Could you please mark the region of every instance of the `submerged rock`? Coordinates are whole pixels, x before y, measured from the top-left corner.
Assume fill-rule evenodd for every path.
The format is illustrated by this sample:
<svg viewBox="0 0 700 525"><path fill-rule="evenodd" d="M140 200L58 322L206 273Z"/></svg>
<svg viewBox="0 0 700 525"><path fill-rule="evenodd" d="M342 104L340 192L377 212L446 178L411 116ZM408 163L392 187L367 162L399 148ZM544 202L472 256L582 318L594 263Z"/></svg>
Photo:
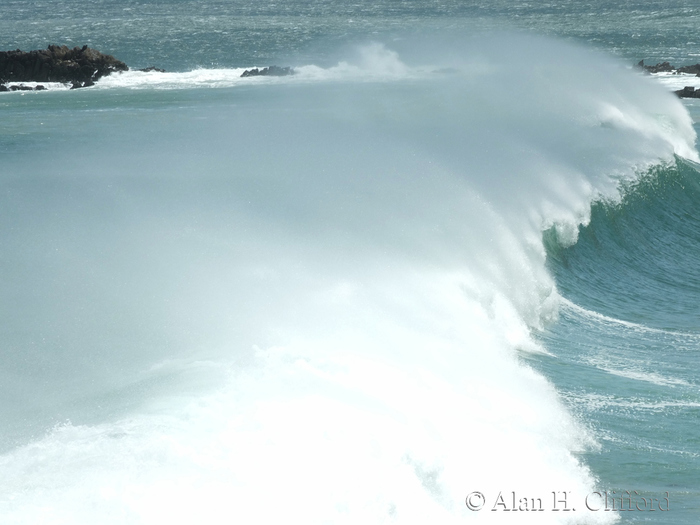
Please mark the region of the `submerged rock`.
<svg viewBox="0 0 700 525"><path fill-rule="evenodd" d="M0 52L0 77L2 83L13 82L57 82L72 83L72 89L93 85L96 80L117 71L127 71L129 66L110 55L106 55L87 46L71 48L64 46L49 45L47 49L24 52L20 50Z"/></svg>
<svg viewBox="0 0 700 525"><path fill-rule="evenodd" d="M154 66L150 66L145 68L139 69L136 71L143 72L158 72L163 73L167 72L164 69L158 68Z"/></svg>
<svg viewBox="0 0 700 525"><path fill-rule="evenodd" d="M293 68L289 67L281 67L273 65L262 69L254 68L249 70L245 70L241 75L241 77L266 76L282 76L293 75L295 72Z"/></svg>

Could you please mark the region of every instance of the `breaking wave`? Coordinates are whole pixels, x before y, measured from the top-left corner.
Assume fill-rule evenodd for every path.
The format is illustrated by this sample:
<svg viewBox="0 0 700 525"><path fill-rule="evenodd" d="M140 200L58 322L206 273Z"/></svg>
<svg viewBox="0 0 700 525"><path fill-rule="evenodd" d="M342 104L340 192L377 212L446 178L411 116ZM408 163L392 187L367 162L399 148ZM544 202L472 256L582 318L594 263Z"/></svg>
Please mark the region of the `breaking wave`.
<svg viewBox="0 0 700 525"><path fill-rule="evenodd" d="M691 120L680 102L658 85L593 52L550 40L503 35L461 43L459 49L397 52L375 43L329 71L309 65L289 79L267 79L211 97L205 93L147 108L127 94L113 107L110 88L237 85L240 72L132 73L106 78L87 95L96 109L44 112L41 125L65 126L71 143L89 144L78 158L36 134L46 155L27 162L24 148L5 149L1 218L14 224L2 236L8 250L3 311L13 310L15 326L2 356L4 384L33 385L18 407L3 409L9 421L4 455L0 459L0 511L11 523L271 523L290 520L312 523L462 523L465 518L499 523L500 512L472 512L464 504L467 494L480 490L490 508L500 490L550 498L552 491L570 491L577 501L596 489L596 479L576 453L597 447L593 435L567 410L551 383L518 359L521 352L546 352L532 334L558 318L560 297L546 262L545 230L550 243L568 247L577 241L579 225L590 223L592 202L622 200L625 186L680 156L697 161ZM570 517L551 512L519 515L519 523L610 523L612 513L585 513L581 507ZM121 154L110 163L100 162L116 146Z"/></svg>

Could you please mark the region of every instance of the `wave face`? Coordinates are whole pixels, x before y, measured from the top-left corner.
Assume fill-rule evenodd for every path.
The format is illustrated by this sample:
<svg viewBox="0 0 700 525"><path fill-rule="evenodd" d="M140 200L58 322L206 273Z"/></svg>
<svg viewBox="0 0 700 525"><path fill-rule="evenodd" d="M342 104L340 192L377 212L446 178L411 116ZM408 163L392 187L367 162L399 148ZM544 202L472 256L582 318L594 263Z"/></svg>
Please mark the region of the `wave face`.
<svg viewBox="0 0 700 525"><path fill-rule="evenodd" d="M593 205L590 225L581 229L578 244L565 248L554 242L548 243L548 262L557 281L560 293L568 298L561 305L559 322L540 334L539 340L557 357L544 356L531 362L555 381L568 405L583 419L597 429L603 453L584 455L589 465L619 493L633 488L648 497L673 488L674 514L655 518L655 523L692 523L696 518L698 502L695 474L700 466L695 435L700 397L697 363L700 335L698 320L698 224L696 212L700 203L700 172L696 163L680 159L656 167L624 189L620 202L598 202Z"/></svg>
<svg viewBox="0 0 700 525"><path fill-rule="evenodd" d="M553 271L562 293L580 306L616 318L658 329L679 332L698 332L698 324L700 287L694 263L700 256L700 224L695 212L700 201L700 184L696 165L678 159L668 165L659 165L623 189L624 194L620 202L598 202L593 206L591 224L582 231L577 247L565 248L552 243L549 254Z"/></svg>
<svg viewBox="0 0 700 525"><path fill-rule="evenodd" d="M600 55L551 40L502 35L452 46L448 54L438 44L398 53L373 43L326 75L319 67L316 80L267 82L214 90L103 89L32 94L42 107L9 102L8 116L27 136L2 134L3 314L2 381L5 454L0 458L0 513L13 523L206 523L304 521L311 523L462 523L465 518L500 523L501 513L468 511L463 501L471 491L483 491L490 509L500 491L550 499L552 491L570 491L577 502L596 489L595 477L577 455L598 445L586 426L567 410L551 383L518 357L548 351L531 335L558 317L560 297L547 267L542 232L551 228L560 244L573 245L595 199L621 199L620 188L676 154L697 161L691 120L676 97ZM573 516L552 512L519 515L519 523L610 523L613 513L585 513L580 505Z"/></svg>

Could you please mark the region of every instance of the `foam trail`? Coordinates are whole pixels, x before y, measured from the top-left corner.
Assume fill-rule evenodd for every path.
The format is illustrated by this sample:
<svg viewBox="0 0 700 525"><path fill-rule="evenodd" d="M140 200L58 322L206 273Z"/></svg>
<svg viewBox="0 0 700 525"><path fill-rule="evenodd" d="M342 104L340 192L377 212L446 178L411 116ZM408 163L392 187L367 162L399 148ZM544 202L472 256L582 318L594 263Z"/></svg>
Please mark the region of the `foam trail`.
<svg viewBox="0 0 700 525"><path fill-rule="evenodd" d="M209 392L179 387L141 400L127 415L89 424L68 424L3 455L0 462L0 512L14 523L271 523L285 521L348 523L502 522L502 512L490 512L500 491L542 498L548 510L553 491L571 491L577 513L518 513L518 523L611 523L612 513L585 513L582 498L596 488L594 477L574 454L596 443L564 407L551 384L518 361L516 350L539 351L530 333L556 317L559 298L545 267L541 231L554 225L562 242L575 242L577 225L587 222L592 199L617 197L619 183L676 154L697 160L690 118L675 97L597 54L558 42L503 34L494 40L475 40L428 63L407 49L398 54L376 44L364 50L364 59L341 68L358 72L389 68L390 81L365 82L365 73L336 82L276 83L233 96L236 105L205 104L152 115L149 119L119 115L101 131L128 151L130 161L95 171L76 165L43 178L40 159L29 168L13 158L12 201L31 204L31 214L6 236L18 261L29 258L46 267L49 299L55 271L74 294L43 314L48 338L60 336L65 350L52 370L98 378L139 367L147 385L171 366L219 373ZM65 261L31 246L41 226L71 255ZM144 337L178 341L178 356L141 350ZM463 504L467 493L483 491L488 508L474 513ZM86 328L78 336L69 329L79 312ZM410 72L427 68L450 73L415 77ZM41 196L33 184L52 184L51 196ZM95 289L111 301L95 309ZM121 334L106 342L93 334ZM137 395L123 385L122 397Z"/></svg>

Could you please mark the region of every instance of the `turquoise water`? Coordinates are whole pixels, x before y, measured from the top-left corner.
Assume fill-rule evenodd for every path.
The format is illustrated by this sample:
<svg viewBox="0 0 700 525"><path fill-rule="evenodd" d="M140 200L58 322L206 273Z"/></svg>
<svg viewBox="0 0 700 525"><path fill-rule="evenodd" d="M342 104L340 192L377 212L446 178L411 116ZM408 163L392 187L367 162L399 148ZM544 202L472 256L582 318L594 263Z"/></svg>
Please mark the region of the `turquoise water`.
<svg viewBox="0 0 700 525"><path fill-rule="evenodd" d="M137 67L164 66L171 74L129 74L103 79L94 89L0 94L0 515L3 523L296 523L458 523L477 521L504 523L498 493L544 499L544 512L508 514L516 523L695 523L700 512L698 420L700 416L699 234L700 174L696 149L698 105L677 99L660 82L629 70L639 60L694 64L700 54L694 35L700 11L689 2L639 2L617 7L569 2L542 4L503 2L143 2L95 2L5 2L0 9L0 49L39 49L50 43L92 46ZM583 500L597 491L660 499L669 493L670 511L585 511ZM239 79L242 67L292 64L298 75L276 79ZM552 492L570 491L576 512L552 511ZM464 499L476 490L484 494L485 508L470 511Z"/></svg>
<svg viewBox="0 0 700 525"><path fill-rule="evenodd" d="M582 229L577 245L564 250L554 245L548 257L562 294L578 306L564 306L561 321L542 334L543 343L555 353L557 359L545 358L536 364L556 381L572 408L598 429L602 450L584 457L619 495L630 489L651 494L668 490L673 494L674 512L665 517L629 514L628 522L678 523L698 516L698 492L696 484L698 439L695 430L699 410L698 379L694 364L698 356L697 282L693 265L698 244L695 214L700 178L696 165L680 162L654 171L628 189L622 203L595 203L590 226Z"/></svg>

